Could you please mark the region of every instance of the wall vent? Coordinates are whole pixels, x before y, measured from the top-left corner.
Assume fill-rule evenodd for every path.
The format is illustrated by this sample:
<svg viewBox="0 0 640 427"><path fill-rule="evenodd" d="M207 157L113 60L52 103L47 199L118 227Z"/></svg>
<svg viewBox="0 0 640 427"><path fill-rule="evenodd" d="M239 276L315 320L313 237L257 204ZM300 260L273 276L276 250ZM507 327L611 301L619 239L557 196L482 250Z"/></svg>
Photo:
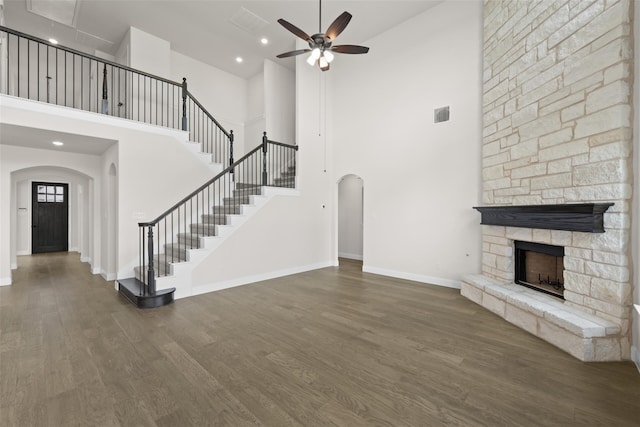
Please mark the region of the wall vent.
<svg viewBox="0 0 640 427"><path fill-rule="evenodd" d="M434 123L438 123L442 122L449 121L450 116L450 112L449 105L445 107L439 108L434 110Z"/></svg>
<svg viewBox="0 0 640 427"><path fill-rule="evenodd" d="M238 27L243 30L251 34L256 35L260 34L262 30L269 25L268 21L267 21L254 13L243 7L242 7L230 18L230 22Z"/></svg>

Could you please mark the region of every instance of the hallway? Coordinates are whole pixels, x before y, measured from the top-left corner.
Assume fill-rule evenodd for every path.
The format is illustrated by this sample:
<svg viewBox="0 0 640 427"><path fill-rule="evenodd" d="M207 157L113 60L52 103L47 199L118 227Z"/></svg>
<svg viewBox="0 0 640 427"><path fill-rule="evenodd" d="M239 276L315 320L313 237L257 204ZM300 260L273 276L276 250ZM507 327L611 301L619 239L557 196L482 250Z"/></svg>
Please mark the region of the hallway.
<svg viewBox="0 0 640 427"><path fill-rule="evenodd" d="M74 252L19 257L13 285L0 288L0 426L110 426L263 425L344 426L373 425L401 426L476 425L496 426L589 425L633 426L640 418L640 376L631 362L584 364L461 297L458 290L425 285L360 272L360 263L341 259L341 268L328 268L180 300L167 307L147 311L135 309L98 275L92 275Z"/></svg>

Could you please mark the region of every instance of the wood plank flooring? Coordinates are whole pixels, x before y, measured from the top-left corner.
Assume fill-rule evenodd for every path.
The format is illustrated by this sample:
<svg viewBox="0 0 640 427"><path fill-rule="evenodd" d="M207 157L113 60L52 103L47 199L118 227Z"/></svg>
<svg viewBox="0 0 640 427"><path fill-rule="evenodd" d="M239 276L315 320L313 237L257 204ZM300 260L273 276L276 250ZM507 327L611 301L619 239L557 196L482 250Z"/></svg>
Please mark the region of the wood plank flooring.
<svg viewBox="0 0 640 427"><path fill-rule="evenodd" d="M14 273L14 286L0 288L0 426L9 426L385 426L640 426L640 375L632 363L583 363L459 296L459 291L362 273L359 263L343 260L340 268L329 268L180 300L170 306L146 311L137 309L116 293L112 283L92 275L76 254L61 253L19 257L19 268Z"/></svg>

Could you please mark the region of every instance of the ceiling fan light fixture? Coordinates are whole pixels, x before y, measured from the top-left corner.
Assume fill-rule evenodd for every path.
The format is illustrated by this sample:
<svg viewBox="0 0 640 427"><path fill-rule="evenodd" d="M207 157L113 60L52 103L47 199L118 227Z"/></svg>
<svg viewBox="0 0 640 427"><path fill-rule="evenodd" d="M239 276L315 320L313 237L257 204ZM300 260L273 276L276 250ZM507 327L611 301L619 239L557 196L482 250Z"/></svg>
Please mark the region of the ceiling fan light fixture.
<svg viewBox="0 0 640 427"><path fill-rule="evenodd" d="M323 54L324 57L328 63L330 63L334 60L335 56L334 54L329 51L324 51Z"/></svg>
<svg viewBox="0 0 640 427"><path fill-rule="evenodd" d="M319 60L319 65L321 69L323 68L327 68L329 64L329 61L323 56L321 56Z"/></svg>
<svg viewBox="0 0 640 427"><path fill-rule="evenodd" d="M316 58L315 60L311 54L306 61L310 66L314 66L316 62Z"/></svg>

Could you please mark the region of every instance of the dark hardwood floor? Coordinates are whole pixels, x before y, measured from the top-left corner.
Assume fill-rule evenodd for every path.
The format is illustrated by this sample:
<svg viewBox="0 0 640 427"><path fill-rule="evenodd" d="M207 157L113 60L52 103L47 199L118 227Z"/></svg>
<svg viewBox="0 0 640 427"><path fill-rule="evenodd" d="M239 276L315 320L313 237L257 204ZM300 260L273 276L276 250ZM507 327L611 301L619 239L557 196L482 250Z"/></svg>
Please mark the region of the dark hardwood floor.
<svg viewBox="0 0 640 427"><path fill-rule="evenodd" d="M54 253L20 258L12 286L0 288L0 426L231 426L254 425L277 426L584 426L638 426L640 422L640 375L632 363L583 363L508 323L460 296L459 291L362 273L359 263L343 260L340 268L329 268L180 300L170 306L147 311L136 309L115 291L112 283L92 275L76 254Z"/></svg>

